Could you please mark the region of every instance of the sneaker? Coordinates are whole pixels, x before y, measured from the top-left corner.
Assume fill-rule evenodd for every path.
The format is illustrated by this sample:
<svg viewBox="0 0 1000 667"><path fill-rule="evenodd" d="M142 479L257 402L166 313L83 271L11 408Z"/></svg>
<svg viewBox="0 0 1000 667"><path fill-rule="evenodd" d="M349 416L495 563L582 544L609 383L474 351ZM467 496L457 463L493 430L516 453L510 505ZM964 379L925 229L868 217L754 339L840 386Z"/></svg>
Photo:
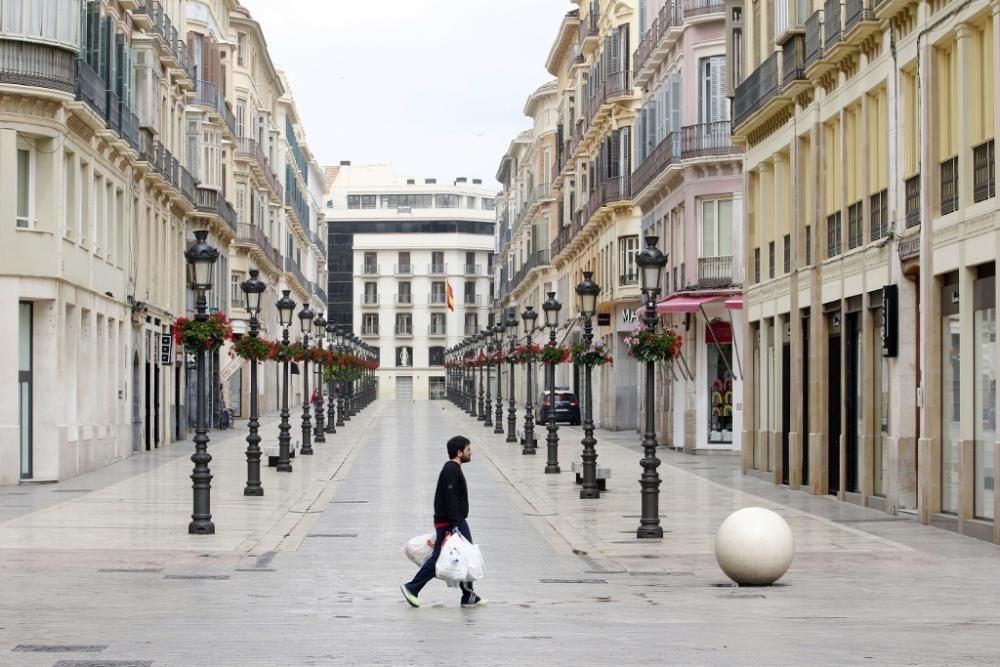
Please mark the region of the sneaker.
<svg viewBox="0 0 1000 667"><path fill-rule="evenodd" d="M465 608L469 608L487 605L489 601L473 593L471 598L467 600L462 600L461 607Z"/></svg>
<svg viewBox="0 0 1000 667"><path fill-rule="evenodd" d="M412 593L408 588L406 583L400 585L401 592L403 593L404 597L411 607L418 608L420 605L417 596Z"/></svg>

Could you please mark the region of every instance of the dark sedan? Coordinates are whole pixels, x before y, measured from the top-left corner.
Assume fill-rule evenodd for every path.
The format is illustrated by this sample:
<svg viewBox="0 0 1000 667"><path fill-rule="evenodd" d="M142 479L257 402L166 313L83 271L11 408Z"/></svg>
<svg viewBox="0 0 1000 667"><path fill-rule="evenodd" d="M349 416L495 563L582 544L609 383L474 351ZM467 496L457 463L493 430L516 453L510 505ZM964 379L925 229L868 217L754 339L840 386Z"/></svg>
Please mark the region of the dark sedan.
<svg viewBox="0 0 1000 667"><path fill-rule="evenodd" d="M581 418L579 404L575 394L567 390L556 389L554 412L556 422L567 422L573 425L579 425ZM540 403L538 422L543 425L548 422L550 409L552 411L552 404L548 391L544 391Z"/></svg>

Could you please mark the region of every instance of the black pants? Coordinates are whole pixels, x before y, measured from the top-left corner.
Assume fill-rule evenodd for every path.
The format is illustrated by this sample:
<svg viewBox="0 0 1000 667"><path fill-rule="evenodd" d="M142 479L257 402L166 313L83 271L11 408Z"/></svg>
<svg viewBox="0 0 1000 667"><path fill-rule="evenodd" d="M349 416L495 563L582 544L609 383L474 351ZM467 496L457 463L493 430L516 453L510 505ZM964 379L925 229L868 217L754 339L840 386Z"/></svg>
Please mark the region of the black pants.
<svg viewBox="0 0 1000 667"><path fill-rule="evenodd" d="M418 595L425 585L436 576L435 569L446 535L456 528L471 544L472 538L468 523L464 521L444 527L436 528L436 537L433 552L417 573L411 582L406 585L413 595ZM464 582L459 585L463 593L461 601L466 602L472 600L473 586L471 582Z"/></svg>

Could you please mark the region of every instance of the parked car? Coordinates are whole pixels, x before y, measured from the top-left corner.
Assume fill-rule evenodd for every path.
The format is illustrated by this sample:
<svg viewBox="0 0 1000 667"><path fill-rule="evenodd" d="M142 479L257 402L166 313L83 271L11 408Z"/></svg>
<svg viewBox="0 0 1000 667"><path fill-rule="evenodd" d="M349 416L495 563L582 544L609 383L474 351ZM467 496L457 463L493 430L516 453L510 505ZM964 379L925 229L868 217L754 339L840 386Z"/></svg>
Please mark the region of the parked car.
<svg viewBox="0 0 1000 667"><path fill-rule="evenodd" d="M556 388L554 412L556 422L567 422L573 425L580 425L581 417L579 403L575 394L567 389ZM538 423L543 424L547 423L552 405L547 389L542 395L539 401L539 408L537 418Z"/></svg>

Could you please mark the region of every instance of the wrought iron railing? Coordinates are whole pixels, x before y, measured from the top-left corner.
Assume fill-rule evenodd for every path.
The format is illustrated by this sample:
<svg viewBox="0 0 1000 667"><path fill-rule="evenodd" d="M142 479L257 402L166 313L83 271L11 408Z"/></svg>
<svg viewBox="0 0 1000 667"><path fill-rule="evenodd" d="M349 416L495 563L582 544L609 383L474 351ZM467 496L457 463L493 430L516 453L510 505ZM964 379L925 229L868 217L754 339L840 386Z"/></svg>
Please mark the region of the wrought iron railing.
<svg viewBox="0 0 1000 667"><path fill-rule="evenodd" d="M698 259L698 283L699 287L711 287L726 286L733 283L733 260L732 256L720 256L716 257L703 257Z"/></svg>
<svg viewBox="0 0 1000 667"><path fill-rule="evenodd" d="M806 80L805 71L805 37L800 34L795 34L782 46L783 74L783 85L787 86L795 80Z"/></svg>
<svg viewBox="0 0 1000 667"><path fill-rule="evenodd" d="M841 0L826 0L824 7L824 46L827 50L842 40L842 29L841 20L842 16L841 7Z"/></svg>
<svg viewBox="0 0 1000 667"><path fill-rule="evenodd" d="M632 272L634 273L624 273L619 275L619 279L618 284L623 287L630 286L638 285L639 280L638 273Z"/></svg>
<svg viewBox="0 0 1000 667"><path fill-rule="evenodd" d="M237 219L236 212L219 191L201 187L197 187L195 191L195 206L201 212L216 215L221 219L232 229L235 234L238 231L237 226Z"/></svg>
<svg viewBox="0 0 1000 667"><path fill-rule="evenodd" d="M805 54L804 67L807 68L821 58L823 54L823 14L822 10L817 10L805 20Z"/></svg>
<svg viewBox="0 0 1000 667"><path fill-rule="evenodd" d="M75 63L76 70L75 83L75 93L76 99L85 102L102 118L106 117L107 107L106 84L97 72L83 60L77 59Z"/></svg>
<svg viewBox="0 0 1000 667"><path fill-rule="evenodd" d="M375 294L370 293L366 293L362 295L362 306L375 306L379 305L379 296L376 292Z"/></svg>
<svg viewBox="0 0 1000 667"><path fill-rule="evenodd" d="M0 42L0 83L46 88L74 94L76 77L73 54L65 50L31 42L8 40Z"/></svg>
<svg viewBox="0 0 1000 667"><path fill-rule="evenodd" d="M873 10L865 5L865 0L846 0L845 7L845 32L849 31L857 24L862 21L872 21L876 19Z"/></svg>
<svg viewBox="0 0 1000 667"><path fill-rule="evenodd" d="M777 94L779 88L778 75L778 64L779 52L774 52L736 88L733 106L733 125L738 126L752 114Z"/></svg>
<svg viewBox="0 0 1000 667"><path fill-rule="evenodd" d="M599 36L600 5L596 0L591 0L590 9L588 16L580 21L579 26L579 42L582 44L587 38Z"/></svg>
<svg viewBox="0 0 1000 667"><path fill-rule="evenodd" d="M395 304L398 305L413 306L413 298L412 293L399 293L395 295Z"/></svg>
<svg viewBox="0 0 1000 667"><path fill-rule="evenodd" d="M959 186L958 157L955 156L940 163L940 206L942 215L946 215L957 210L959 202Z"/></svg>
<svg viewBox="0 0 1000 667"><path fill-rule="evenodd" d="M298 263L292 257L286 257L284 269L286 273L290 274L297 280L304 290L309 290L311 285L304 275Z"/></svg>
<svg viewBox="0 0 1000 667"><path fill-rule="evenodd" d="M283 270L283 262L281 257L273 247L263 230L258 226L246 223L238 223L237 236L238 241L244 243L252 243L257 247L269 262L279 270Z"/></svg>
<svg viewBox="0 0 1000 667"><path fill-rule="evenodd" d="M995 183L995 140L991 139L973 148L973 190L975 202L980 202L995 196L996 192Z"/></svg>

